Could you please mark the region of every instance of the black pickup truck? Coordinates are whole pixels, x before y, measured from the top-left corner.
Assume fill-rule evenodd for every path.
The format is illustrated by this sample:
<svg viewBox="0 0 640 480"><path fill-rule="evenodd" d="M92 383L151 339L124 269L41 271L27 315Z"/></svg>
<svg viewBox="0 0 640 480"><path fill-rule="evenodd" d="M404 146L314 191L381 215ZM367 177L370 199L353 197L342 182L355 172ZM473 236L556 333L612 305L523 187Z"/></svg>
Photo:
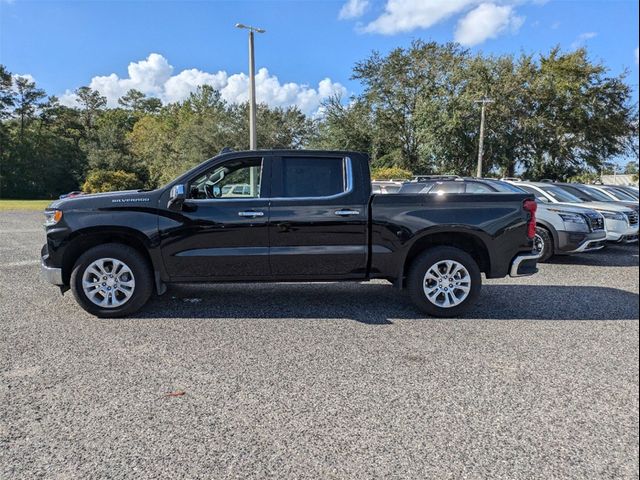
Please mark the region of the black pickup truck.
<svg viewBox="0 0 640 480"><path fill-rule="evenodd" d="M488 278L530 275L536 272L536 255L532 253L536 205L532 195L515 193L436 196L424 195L372 195L367 155L354 152L273 150L223 153L190 170L166 186L152 191L128 191L76 196L55 201L45 210L46 243L41 252L41 269L45 278L65 291L70 288L80 306L98 317L118 317L130 314L142 307L153 293L164 294L168 282L226 282L359 281L383 278L408 291L417 306L430 315L447 317L458 315L471 305L480 293L482 272Z"/></svg>

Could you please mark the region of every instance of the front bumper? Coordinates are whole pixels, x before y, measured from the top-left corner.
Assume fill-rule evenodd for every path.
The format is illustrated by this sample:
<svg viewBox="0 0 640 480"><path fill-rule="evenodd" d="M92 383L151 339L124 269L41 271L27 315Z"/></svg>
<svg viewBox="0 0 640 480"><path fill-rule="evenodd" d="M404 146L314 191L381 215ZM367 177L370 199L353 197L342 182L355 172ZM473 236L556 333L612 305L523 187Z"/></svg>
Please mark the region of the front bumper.
<svg viewBox="0 0 640 480"><path fill-rule="evenodd" d="M605 220L607 231L607 241L612 242L626 242L628 238L638 237L638 225L630 226L627 221L606 219Z"/></svg>
<svg viewBox="0 0 640 480"><path fill-rule="evenodd" d="M47 265L48 256L47 249L46 245L42 248L41 259L41 277L48 282L55 285L62 286L64 285L62 274L62 269L60 268L51 267Z"/></svg>
<svg viewBox="0 0 640 480"><path fill-rule="evenodd" d="M606 246L607 235L605 230L588 233L570 232L558 231L558 254L569 254L580 253L599 250Z"/></svg>
<svg viewBox="0 0 640 480"><path fill-rule="evenodd" d="M516 277L529 276L534 274L538 271L537 267L537 263L539 255L535 253L521 253L512 260L510 272L510 277Z"/></svg>
<svg viewBox="0 0 640 480"><path fill-rule="evenodd" d="M621 243L631 244L632 243L638 243L639 239L639 237L637 233L634 235L626 235L622 237L619 241Z"/></svg>

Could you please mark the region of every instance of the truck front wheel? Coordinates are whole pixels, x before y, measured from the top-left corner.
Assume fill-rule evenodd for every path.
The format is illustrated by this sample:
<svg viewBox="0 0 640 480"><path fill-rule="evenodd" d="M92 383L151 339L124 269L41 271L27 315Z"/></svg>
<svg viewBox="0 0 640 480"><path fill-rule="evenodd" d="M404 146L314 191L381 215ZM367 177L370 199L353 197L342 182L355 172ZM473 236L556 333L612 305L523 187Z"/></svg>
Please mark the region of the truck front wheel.
<svg viewBox="0 0 640 480"><path fill-rule="evenodd" d="M479 295L481 288L481 275L479 267L473 258L465 251L452 247L434 247L419 255L412 263L408 275L408 289L412 299L416 306L431 316L440 317L455 317L467 310L475 301Z"/></svg>
<svg viewBox="0 0 640 480"><path fill-rule="evenodd" d="M126 245L113 243L96 246L90 249L78 258L74 266L71 276L71 289L76 300L81 307L93 315L103 318L114 318L126 316L140 309L148 300L153 290L151 270L145 258L136 250Z"/></svg>

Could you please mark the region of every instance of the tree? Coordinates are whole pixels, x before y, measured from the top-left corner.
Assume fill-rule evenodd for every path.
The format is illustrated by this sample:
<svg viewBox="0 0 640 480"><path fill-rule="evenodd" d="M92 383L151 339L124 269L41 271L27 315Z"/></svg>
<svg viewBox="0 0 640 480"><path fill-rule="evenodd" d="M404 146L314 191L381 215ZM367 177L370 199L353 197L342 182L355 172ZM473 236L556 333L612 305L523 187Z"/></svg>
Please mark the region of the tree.
<svg viewBox="0 0 640 480"><path fill-rule="evenodd" d="M629 161L625 166L624 173L630 175L637 175L638 173L638 162L636 161Z"/></svg>
<svg viewBox="0 0 640 480"><path fill-rule="evenodd" d="M15 103L15 93L13 90L13 76L7 71L5 66L0 64L0 120L4 120L10 116Z"/></svg>
<svg viewBox="0 0 640 480"><path fill-rule="evenodd" d="M331 96L322 103L323 110L322 115L318 122L316 135L311 139L311 147L322 149L337 149L368 152L371 156L376 156L373 147L374 142L373 129L369 107L364 101L358 98L352 98L348 104L344 105L341 96Z"/></svg>
<svg viewBox="0 0 640 480"><path fill-rule="evenodd" d="M144 93L134 89L130 89L126 94L118 99L118 103L122 108L133 111L136 113L144 113L151 114L158 113L162 106L162 102L160 99L152 97L147 97Z"/></svg>
<svg viewBox="0 0 640 480"><path fill-rule="evenodd" d="M34 82L25 77L15 76L14 81L16 92L14 115L18 117L20 122L20 138L23 138L25 128L28 122L32 120L37 109L41 101L46 95L44 90L37 88Z"/></svg>
<svg viewBox="0 0 640 480"><path fill-rule="evenodd" d="M84 86L77 89L75 93L77 97L77 101L80 106L81 116L86 131L88 132L93 128L95 120L99 111L107 106L107 99L96 90L94 90L86 86Z"/></svg>
<svg viewBox="0 0 640 480"><path fill-rule="evenodd" d="M371 178L377 180L408 180L413 178L413 172L401 168L395 167L379 167L371 169Z"/></svg>
<svg viewBox="0 0 640 480"><path fill-rule="evenodd" d="M83 191L87 193L94 193L135 189L142 186L135 174L119 170L115 171L105 170L92 171L88 174L87 178L82 187Z"/></svg>

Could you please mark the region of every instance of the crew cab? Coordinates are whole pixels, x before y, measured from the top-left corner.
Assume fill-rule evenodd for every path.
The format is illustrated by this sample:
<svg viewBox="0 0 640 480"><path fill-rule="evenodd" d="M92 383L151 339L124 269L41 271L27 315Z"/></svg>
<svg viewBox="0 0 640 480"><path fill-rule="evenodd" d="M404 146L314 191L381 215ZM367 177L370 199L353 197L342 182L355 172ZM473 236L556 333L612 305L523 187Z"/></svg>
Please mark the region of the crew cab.
<svg viewBox="0 0 640 480"><path fill-rule="evenodd" d="M127 191L78 196L53 202L45 211L46 242L41 253L42 273L49 282L60 286L63 293L70 288L77 302L87 311L99 317L127 316L142 307L153 293L164 294L167 283L234 282L361 281L384 278L400 288L407 288L415 304L428 315L448 317L459 315L473 304L480 292L482 272L488 278L531 275L536 272L537 255L532 252L536 205L533 195L526 193L478 194L437 197L426 195L372 195L368 157L358 152L270 150L266 151L226 152L199 165L163 187L152 191ZM228 185L249 185L248 194L237 197L229 193Z"/></svg>

